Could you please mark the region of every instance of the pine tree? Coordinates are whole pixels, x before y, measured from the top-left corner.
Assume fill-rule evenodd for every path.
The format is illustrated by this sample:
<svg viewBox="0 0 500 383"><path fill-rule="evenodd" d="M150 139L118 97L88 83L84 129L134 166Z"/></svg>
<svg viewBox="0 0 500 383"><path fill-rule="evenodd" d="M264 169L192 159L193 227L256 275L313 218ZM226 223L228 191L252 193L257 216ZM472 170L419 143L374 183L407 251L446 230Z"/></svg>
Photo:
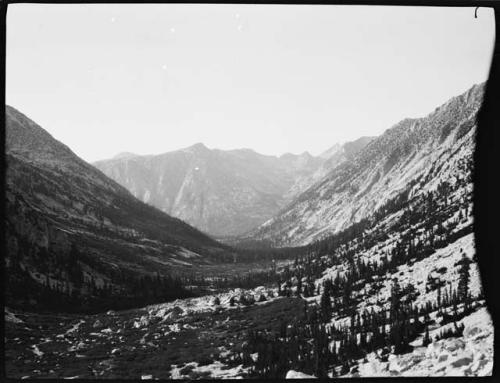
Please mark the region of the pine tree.
<svg viewBox="0 0 500 383"><path fill-rule="evenodd" d="M391 304L390 309L390 316L393 321L397 319L400 306L400 287L397 279L395 279L392 286L391 291L391 296L390 300Z"/></svg>
<svg viewBox="0 0 500 383"><path fill-rule="evenodd" d="M426 329L424 337L422 341L422 346L425 347L432 342L430 338L428 326L426 326Z"/></svg>
<svg viewBox="0 0 500 383"><path fill-rule="evenodd" d="M320 301L321 318L323 322L326 322L330 320L332 313L332 307L331 300L328 289L324 289Z"/></svg>
<svg viewBox="0 0 500 383"><path fill-rule="evenodd" d="M464 255L462 259L461 266L459 272L459 276L458 289L457 293L458 297L457 298L462 302L464 302L467 308L469 301L469 286L468 286L470 278L469 274L470 262L466 256Z"/></svg>

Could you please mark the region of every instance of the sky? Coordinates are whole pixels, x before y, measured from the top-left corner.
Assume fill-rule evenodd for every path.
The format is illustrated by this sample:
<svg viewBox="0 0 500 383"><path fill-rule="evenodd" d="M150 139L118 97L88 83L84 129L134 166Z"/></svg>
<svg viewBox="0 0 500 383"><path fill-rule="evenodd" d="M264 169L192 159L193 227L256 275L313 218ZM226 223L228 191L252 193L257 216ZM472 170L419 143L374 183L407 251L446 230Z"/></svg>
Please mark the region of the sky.
<svg viewBox="0 0 500 383"><path fill-rule="evenodd" d="M495 39L494 14L491 8L479 8L475 19L474 8L314 5L85 4L81 5L9 4L7 14L6 79L6 102L32 119L81 157L90 162L111 157L125 151L141 154L159 154L202 142L210 148L228 149L249 148L264 154L280 155L286 152L319 154L333 145L365 136L379 135L403 118L423 117L450 98L487 79Z"/></svg>

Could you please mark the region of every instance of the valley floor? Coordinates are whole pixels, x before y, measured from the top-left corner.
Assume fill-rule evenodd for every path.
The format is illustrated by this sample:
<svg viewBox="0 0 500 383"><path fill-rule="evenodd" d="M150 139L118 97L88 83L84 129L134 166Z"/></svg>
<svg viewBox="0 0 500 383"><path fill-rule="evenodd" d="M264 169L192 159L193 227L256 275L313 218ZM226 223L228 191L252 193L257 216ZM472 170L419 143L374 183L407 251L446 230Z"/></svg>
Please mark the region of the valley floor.
<svg viewBox="0 0 500 383"><path fill-rule="evenodd" d="M248 306L229 306L229 296L240 295L239 289L220 295L221 305L213 305L211 296L177 301L165 304L150 306L142 309L85 316L64 316L49 314L6 312L6 354L7 376L14 378L43 377L60 378L138 378L151 376L157 378L178 378L229 377L246 376L246 367L231 361L235 354L239 352L249 329L277 328L283 319L302 313L304 302L301 298L278 298Z"/></svg>
<svg viewBox="0 0 500 383"><path fill-rule="evenodd" d="M9 378L174 378L221 378L252 377L252 366L259 356L251 353L246 360L244 354L249 331L265 330L278 333L282 323L303 317L305 304L319 301L319 295L307 298L299 297L278 297L275 288L261 287L250 290L236 289L217 294L149 306L139 309L82 316L32 313L9 309L5 310L6 328L5 335L6 373ZM474 301L472 311L456 323L464 325L463 336L431 341L427 347L422 346L423 333L412 342L413 351L400 355L381 355L381 350L370 353L342 376L350 377L393 376L438 376L491 375L493 364L493 326L484 301ZM472 233L416 263L399 267L396 274L387 276L385 286L371 297L370 286L365 286L359 294L366 294L357 308L362 310L387 304L390 280L397 274L401 281L412 281L419 292L418 301L422 303L435 297L436 291L425 292L424 277L446 267L445 279L453 283L457 277L455 264L463 254L471 258L474 251ZM429 328L431 339L443 329L450 327L451 323L441 325L434 312L430 314L434 324ZM474 293L481 287L476 266L471 269L471 288ZM261 295L267 297L265 301L244 305L237 302L242 295L253 296L257 302ZM316 284L338 272L335 267L326 270ZM337 324L350 318L334 318L331 323ZM291 377L301 372L288 372ZM236 298L236 303L231 304L232 297Z"/></svg>

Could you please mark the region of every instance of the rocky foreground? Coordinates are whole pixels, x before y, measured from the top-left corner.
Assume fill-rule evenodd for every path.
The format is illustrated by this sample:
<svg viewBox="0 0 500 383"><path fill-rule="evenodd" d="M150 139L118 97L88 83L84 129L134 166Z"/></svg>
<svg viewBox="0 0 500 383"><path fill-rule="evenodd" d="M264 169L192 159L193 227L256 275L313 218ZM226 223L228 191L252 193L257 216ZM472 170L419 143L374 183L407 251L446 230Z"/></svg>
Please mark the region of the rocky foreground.
<svg viewBox="0 0 500 383"><path fill-rule="evenodd" d="M242 365L236 357L243 349L248 329L277 329L283 319L303 313L304 300L297 298L270 298L266 289L262 287L247 293L239 289L220 294L150 306L140 309L83 316L26 313L5 309L6 328L5 341L7 376L13 378L160 378L233 378L246 376L249 365ZM238 304L238 298L232 307L231 297L241 298L243 295L248 299L247 305ZM255 302L262 294L266 301Z"/></svg>
<svg viewBox="0 0 500 383"><path fill-rule="evenodd" d="M188 379L205 378L248 378L252 361L242 364L238 358L245 346L246 333L250 329L278 328L282 320L298 315L303 311L304 300L300 298L273 297L247 306L236 303L231 307L231 297L254 296L257 300L261 295L268 296L269 290L261 288L251 291L233 290L227 293L151 306L140 309L78 317L27 313L5 309L7 376L13 378L152 378ZM490 316L484 306L480 308L460 321L465 327L463 337L443 339L420 348L421 338L414 341L414 351L401 355L370 353L344 377L405 376L491 376L493 364L493 328ZM286 378L307 378L312 376L296 371L289 371ZM252 360L256 360L258 355L251 355Z"/></svg>
<svg viewBox="0 0 500 383"><path fill-rule="evenodd" d="M415 376L491 376L493 366L493 328L490 316L484 307L460 321L465 325L463 337L443 339L432 343L425 347L417 347L421 342L421 338L414 342L416 348L410 353L397 356L389 355L386 361L382 361L379 355L372 353L367 356L366 361L360 361L358 370L346 376L355 377Z"/></svg>

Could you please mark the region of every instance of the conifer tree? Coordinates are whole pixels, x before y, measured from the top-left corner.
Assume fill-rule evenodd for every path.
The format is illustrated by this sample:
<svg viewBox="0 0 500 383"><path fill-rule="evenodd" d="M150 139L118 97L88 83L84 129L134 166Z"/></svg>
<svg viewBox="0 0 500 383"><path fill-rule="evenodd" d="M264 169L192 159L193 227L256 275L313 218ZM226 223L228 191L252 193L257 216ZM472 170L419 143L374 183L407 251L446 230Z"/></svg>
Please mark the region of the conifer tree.
<svg viewBox="0 0 500 383"><path fill-rule="evenodd" d="M466 256L464 255L462 259L462 263L459 272L459 278L457 295L459 300L465 303L466 308L469 302L469 282L470 278L469 274L470 262Z"/></svg>
<svg viewBox="0 0 500 383"><path fill-rule="evenodd" d="M426 329L423 340L422 341L422 346L425 347L432 342L430 338L428 326L426 326Z"/></svg>
<svg viewBox="0 0 500 383"><path fill-rule="evenodd" d="M328 289L324 289L321 298L320 302L321 318L323 322L326 322L330 320L332 313L332 309L331 300Z"/></svg>

